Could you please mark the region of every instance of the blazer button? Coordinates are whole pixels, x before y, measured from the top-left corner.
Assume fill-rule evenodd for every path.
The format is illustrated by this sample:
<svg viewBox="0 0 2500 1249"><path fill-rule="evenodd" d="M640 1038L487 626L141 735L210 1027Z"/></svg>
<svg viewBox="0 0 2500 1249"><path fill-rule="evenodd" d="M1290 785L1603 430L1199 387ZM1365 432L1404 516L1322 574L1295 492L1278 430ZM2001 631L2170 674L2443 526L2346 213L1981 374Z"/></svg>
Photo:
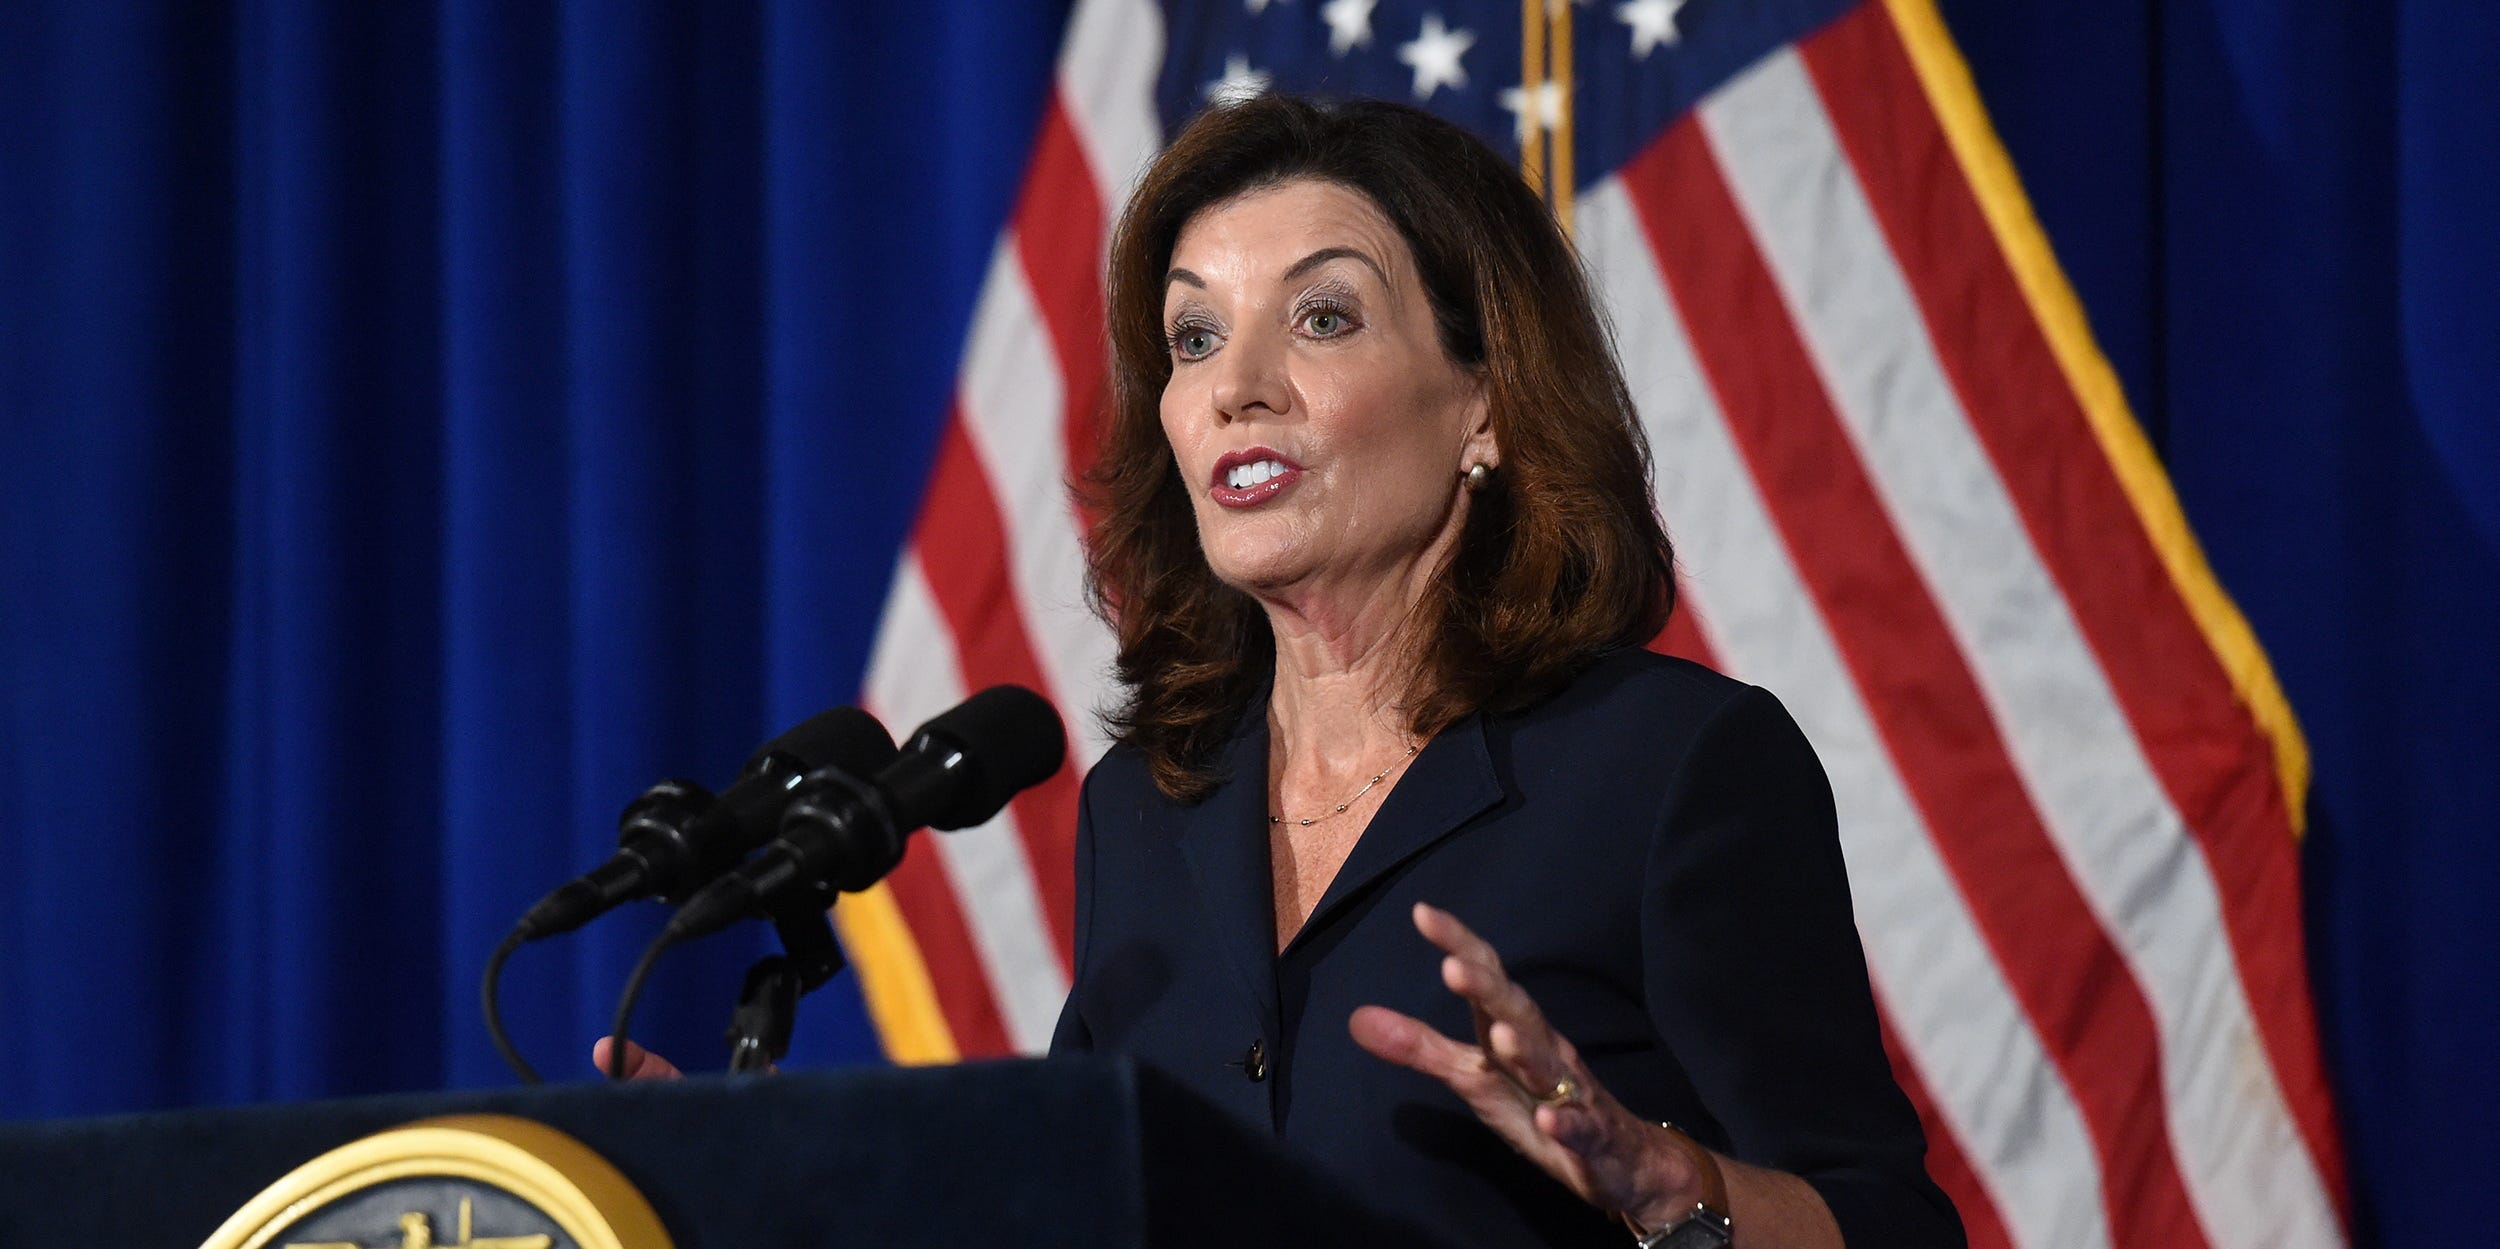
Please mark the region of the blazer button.
<svg viewBox="0 0 2500 1249"><path fill-rule="evenodd" d="M1268 1063L1263 1041L1254 1039L1247 1050L1241 1065L1247 1078L1254 1083L1263 1081L1268 1073Z"/></svg>

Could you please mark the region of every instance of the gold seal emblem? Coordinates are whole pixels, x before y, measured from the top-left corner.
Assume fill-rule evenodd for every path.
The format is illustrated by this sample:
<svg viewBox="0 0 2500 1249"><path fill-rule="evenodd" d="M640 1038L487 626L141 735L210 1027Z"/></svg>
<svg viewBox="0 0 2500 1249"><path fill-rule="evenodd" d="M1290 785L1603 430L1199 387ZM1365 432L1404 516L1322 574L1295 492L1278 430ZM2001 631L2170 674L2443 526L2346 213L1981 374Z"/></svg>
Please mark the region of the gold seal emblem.
<svg viewBox="0 0 2500 1249"><path fill-rule="evenodd" d="M434 1118L360 1139L315 1157L269 1186L210 1235L201 1249L673 1249L649 1202L609 1162L569 1135L532 1121L500 1114Z"/></svg>

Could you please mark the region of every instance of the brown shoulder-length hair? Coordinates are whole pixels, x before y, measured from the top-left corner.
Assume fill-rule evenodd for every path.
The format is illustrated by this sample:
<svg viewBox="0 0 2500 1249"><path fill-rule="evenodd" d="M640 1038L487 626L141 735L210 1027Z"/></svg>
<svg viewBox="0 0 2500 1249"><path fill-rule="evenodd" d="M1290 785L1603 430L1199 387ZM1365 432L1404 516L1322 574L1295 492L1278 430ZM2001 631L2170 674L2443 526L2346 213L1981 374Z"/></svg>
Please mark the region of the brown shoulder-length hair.
<svg viewBox="0 0 2500 1249"><path fill-rule="evenodd" d="M1160 423L1160 397L1172 370L1162 308L1171 253L1184 225L1208 206L1292 179L1317 179L1361 192L1395 225L1415 258L1444 350L1485 385L1500 464L1488 487L1474 494L1456 549L1434 579L1410 626L1420 632L1401 708L1420 737L1480 709L1511 710L1539 700L1607 650L1650 640L1674 604L1670 546L1650 496L1648 447L1577 258L1546 207L1504 160L1463 128L1402 104L1267 96L1202 112L1145 172L1111 243L1106 304L1114 360L1113 405L1098 461L1083 483L1095 518L1088 548L1093 605L1115 629L1126 702L1105 716L1110 732L1143 752L1160 789L1177 800L1198 801L1216 786L1215 756L1272 673L1274 641L1261 608L1213 574L1200 548L1190 497Z"/></svg>

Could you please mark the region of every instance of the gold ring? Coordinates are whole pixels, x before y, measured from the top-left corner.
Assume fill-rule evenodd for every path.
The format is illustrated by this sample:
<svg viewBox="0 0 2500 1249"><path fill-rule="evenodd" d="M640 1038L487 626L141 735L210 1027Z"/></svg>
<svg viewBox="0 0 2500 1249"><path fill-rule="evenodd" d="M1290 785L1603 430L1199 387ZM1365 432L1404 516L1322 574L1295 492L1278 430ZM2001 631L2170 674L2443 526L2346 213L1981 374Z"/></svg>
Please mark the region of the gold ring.
<svg viewBox="0 0 2500 1249"><path fill-rule="evenodd" d="M1575 1080L1567 1075L1557 1081L1550 1092L1539 1100L1541 1105L1558 1108L1570 1104L1576 1100L1579 1088Z"/></svg>

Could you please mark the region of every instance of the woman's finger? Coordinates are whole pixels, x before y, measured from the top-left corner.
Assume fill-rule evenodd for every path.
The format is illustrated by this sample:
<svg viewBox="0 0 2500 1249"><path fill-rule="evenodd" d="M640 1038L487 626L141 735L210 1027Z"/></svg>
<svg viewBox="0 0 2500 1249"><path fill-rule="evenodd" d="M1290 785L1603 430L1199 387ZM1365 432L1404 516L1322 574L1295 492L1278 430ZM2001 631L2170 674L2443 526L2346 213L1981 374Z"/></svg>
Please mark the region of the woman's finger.
<svg viewBox="0 0 2500 1249"><path fill-rule="evenodd" d="M1419 932L1448 954L1478 965L1497 975L1502 974L1501 962L1497 951L1452 914L1420 901L1413 909L1413 920Z"/></svg>
<svg viewBox="0 0 2500 1249"><path fill-rule="evenodd" d="M1369 1005L1358 1008L1349 1018L1349 1031L1359 1046L1380 1058L1454 1085L1482 1073L1484 1068L1476 1048L1451 1039L1420 1020L1385 1007Z"/></svg>
<svg viewBox="0 0 2500 1249"><path fill-rule="evenodd" d="M1488 1055L1520 1088L1534 1108L1563 1108L1590 1103L1595 1092L1591 1079L1555 1043L1555 1038L1540 1024L1526 1029L1506 1021L1498 1021L1488 1033Z"/></svg>
<svg viewBox="0 0 2500 1249"><path fill-rule="evenodd" d="M1482 965L1451 956L1444 959L1442 969L1444 985L1487 1016L1485 1022L1506 1021L1518 1026L1542 1031L1547 1027L1540 1009L1531 996L1504 973L1486 970Z"/></svg>
<svg viewBox="0 0 2500 1249"><path fill-rule="evenodd" d="M1521 1098L1515 1080L1491 1062L1482 1047L1448 1037L1426 1023L1391 1009L1374 1005L1358 1008L1349 1019L1349 1031L1358 1044L1375 1056L1440 1080L1485 1115L1498 1115L1509 1121L1505 1128L1533 1133L1529 1104Z"/></svg>
<svg viewBox="0 0 2500 1249"><path fill-rule="evenodd" d="M1541 1023L1541 1013L1533 1001L1509 976L1496 950L1447 912L1418 903L1415 921L1420 932L1446 951L1443 973L1445 984L1496 1017L1523 1022L1533 1019Z"/></svg>
<svg viewBox="0 0 2500 1249"><path fill-rule="evenodd" d="M1533 1121L1540 1132L1587 1162L1596 1163L1609 1142L1609 1123L1606 1115L1592 1100L1582 1099L1560 1105L1541 1105L1532 1112Z"/></svg>
<svg viewBox="0 0 2500 1249"><path fill-rule="evenodd" d="M679 1079L684 1074L665 1058L629 1040L626 1045L623 1075L626 1080L655 1079ZM612 1038L602 1037L594 1042L592 1058L595 1069L604 1075L607 1071Z"/></svg>
<svg viewBox="0 0 2500 1249"><path fill-rule="evenodd" d="M1453 953L1444 958L1442 972L1446 988L1468 1001L1474 1012L1478 1041L1507 1076L1532 1100L1544 1101L1565 1085L1563 1081L1585 1082L1564 1045L1554 1033L1531 996L1500 970L1497 958L1475 957L1470 953ZM1478 941L1486 955L1491 948Z"/></svg>

